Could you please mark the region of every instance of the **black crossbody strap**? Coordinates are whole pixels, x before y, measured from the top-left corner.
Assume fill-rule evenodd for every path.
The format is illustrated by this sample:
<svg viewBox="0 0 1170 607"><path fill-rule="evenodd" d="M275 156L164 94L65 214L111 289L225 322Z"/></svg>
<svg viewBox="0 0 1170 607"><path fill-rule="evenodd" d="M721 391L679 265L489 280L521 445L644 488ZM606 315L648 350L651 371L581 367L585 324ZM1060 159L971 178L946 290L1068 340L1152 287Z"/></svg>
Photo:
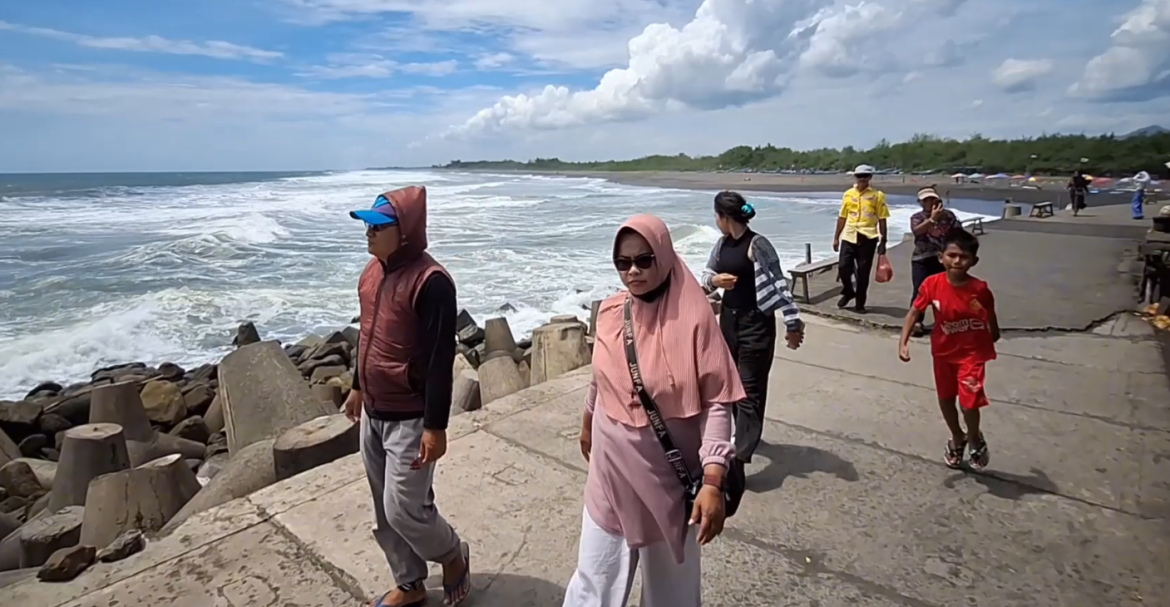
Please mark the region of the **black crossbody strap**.
<svg viewBox="0 0 1170 607"><path fill-rule="evenodd" d="M635 390L669 462L672 466L684 489L689 490L693 487L695 482L685 463L681 451L675 446L659 410L645 388L639 368L635 344L631 308L632 302L627 298L624 305L624 337L627 362Z"/></svg>

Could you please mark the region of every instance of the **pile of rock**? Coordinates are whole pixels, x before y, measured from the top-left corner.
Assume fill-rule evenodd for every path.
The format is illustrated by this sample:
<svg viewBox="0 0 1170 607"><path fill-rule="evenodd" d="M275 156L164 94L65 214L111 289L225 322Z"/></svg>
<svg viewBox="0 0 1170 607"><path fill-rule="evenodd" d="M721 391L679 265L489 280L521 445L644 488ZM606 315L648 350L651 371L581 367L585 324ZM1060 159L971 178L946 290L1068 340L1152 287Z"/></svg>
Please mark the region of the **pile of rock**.
<svg viewBox="0 0 1170 607"><path fill-rule="evenodd" d="M138 362L97 370L88 383L64 387L49 382L36 387L22 401L0 403L0 558L0 571L40 568L38 576L45 580L69 579L97 560L123 558L143 546L142 533L165 532L197 513L358 450L358 429L338 412L335 397L323 398L312 389L349 372L356 334L349 330L284 348L276 341L260 341L255 327L247 323L238 329L238 348L217 365L205 365L189 371L167 362L154 368Z"/></svg>
<svg viewBox="0 0 1170 607"><path fill-rule="evenodd" d="M167 533L193 515L358 450L358 428L337 411L351 389L356 363L357 329L351 326L324 336L309 336L294 345L262 340L255 326L248 322L237 327L233 351L220 362L187 370L171 362L154 367L138 362L98 369L87 382L67 386L48 381L33 388L20 402L0 401L0 572L37 567L43 580L71 579L97 560L124 558L144 546L144 533ZM593 331L574 316L559 316L535 330L531 340L516 340L505 317L488 319L482 329L465 310L458 319L458 354L455 361L453 415L477 408L590 363Z"/></svg>
<svg viewBox="0 0 1170 607"><path fill-rule="evenodd" d="M591 329L573 315L555 316L546 324L535 329L531 339L516 341L506 317L489 318L481 328L467 312L462 311L457 322L458 353L456 357L454 375L453 408L459 411L471 411L530 386L539 384L591 363L592 333ZM594 316L598 305L595 301Z"/></svg>

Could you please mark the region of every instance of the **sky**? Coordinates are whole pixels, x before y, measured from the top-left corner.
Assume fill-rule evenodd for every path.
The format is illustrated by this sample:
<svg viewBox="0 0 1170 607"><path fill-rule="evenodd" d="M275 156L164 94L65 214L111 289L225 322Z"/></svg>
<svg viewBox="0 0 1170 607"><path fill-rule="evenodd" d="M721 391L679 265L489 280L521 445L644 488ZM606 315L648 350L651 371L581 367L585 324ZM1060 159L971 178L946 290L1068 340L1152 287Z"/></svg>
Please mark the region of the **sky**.
<svg viewBox="0 0 1170 607"><path fill-rule="evenodd" d="M0 3L0 172L303 170L442 164L450 160L557 158L568 160L622 159L652 154L716 154L732 146L770 144L803 149L851 145L861 148L914 135L1013 137L1053 133L1120 133L1170 121L1170 0L555 0L76 0Z"/></svg>

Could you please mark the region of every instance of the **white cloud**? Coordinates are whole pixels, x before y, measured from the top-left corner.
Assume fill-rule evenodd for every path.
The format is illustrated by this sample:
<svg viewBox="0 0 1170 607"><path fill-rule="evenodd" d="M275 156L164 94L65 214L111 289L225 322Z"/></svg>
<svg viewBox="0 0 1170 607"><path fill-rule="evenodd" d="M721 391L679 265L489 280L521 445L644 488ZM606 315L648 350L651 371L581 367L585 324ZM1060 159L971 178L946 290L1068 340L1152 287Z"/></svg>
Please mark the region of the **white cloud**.
<svg viewBox="0 0 1170 607"><path fill-rule="evenodd" d="M977 109L983 106L985 102L984 101L983 99L977 99L972 101L971 106L972 109Z"/></svg>
<svg viewBox="0 0 1170 607"><path fill-rule="evenodd" d="M704 0L691 20L679 29L665 23L653 23L628 42L627 67L608 71L593 90L575 91L551 84L538 93L507 96L450 130L449 135L460 136L515 129L555 129L644 117L663 110L690 108L712 109L737 106L779 95L786 88L794 65L837 77L852 74L865 65L875 36L893 31L919 18L952 14L966 0L902 0L895 10L873 2L850 6L833 5L832 0Z"/></svg>
<svg viewBox="0 0 1170 607"><path fill-rule="evenodd" d="M623 65L628 57L628 41L642 31L640 27L633 31L628 28L616 30L602 30L587 28L573 32L557 32L523 31L509 37L507 43L514 52L527 56L544 65L559 68L584 69L610 68Z"/></svg>
<svg viewBox="0 0 1170 607"><path fill-rule="evenodd" d="M1138 101L1170 95L1170 0L1143 0L1138 6L1122 16L1122 23L1112 34L1112 44L1107 50L1089 61L1080 80L1070 87L1069 93L1076 96L1105 101L1115 100Z"/></svg>
<svg viewBox="0 0 1170 607"><path fill-rule="evenodd" d="M341 53L328 56L329 64L320 66L313 66L302 71L298 75L323 79L370 78L389 78L400 72L410 74L437 77L446 76L458 70L458 62L454 60L431 62L400 63L375 54Z"/></svg>
<svg viewBox="0 0 1170 607"><path fill-rule="evenodd" d="M509 53L503 52L499 52L479 57L475 62L475 67L480 70L487 70L499 68L513 61L515 57Z"/></svg>
<svg viewBox="0 0 1170 607"><path fill-rule="evenodd" d="M202 117L250 117L258 115L277 118L300 116L333 116L370 111L376 104L373 96L311 91L286 85L259 83L228 77L166 76L150 72L130 74L120 70L94 70L89 73L64 70L56 74L35 74L6 65L0 72L0 109L11 109L42 113L100 116L135 116L143 120L160 119L196 120Z"/></svg>
<svg viewBox="0 0 1170 607"><path fill-rule="evenodd" d="M1006 92L1013 93L1026 91L1035 89L1038 80L1052 72L1054 68L1054 61L1047 59L1023 60L1011 58L1006 60L992 72L992 80L995 85Z"/></svg>
<svg viewBox="0 0 1170 607"><path fill-rule="evenodd" d="M923 74L920 72L908 72L903 78L903 84L909 84L923 78Z"/></svg>
<svg viewBox="0 0 1170 607"><path fill-rule="evenodd" d="M610 22L620 19L636 19L639 15L660 14L662 7L655 0L559 0L552 2L545 0L281 0L292 12L292 18L310 22L322 22L366 18L371 16L397 13L411 15L423 27L434 30L465 30L477 26L482 27L499 26L548 30L571 31L587 24Z"/></svg>
<svg viewBox="0 0 1170 607"><path fill-rule="evenodd" d="M455 60L443 60L445 61L427 62L417 62L400 64L399 69L406 73L436 77L440 77L452 74L458 69L458 62Z"/></svg>
<svg viewBox="0 0 1170 607"><path fill-rule="evenodd" d="M30 35L65 41L89 48L140 52L204 56L219 59L238 59L262 62L281 58L283 53L220 41L197 42L182 40L174 40L152 35L143 37L98 37L45 28L27 26L0 21L0 29Z"/></svg>
<svg viewBox="0 0 1170 607"><path fill-rule="evenodd" d="M893 32L924 19L952 16L967 0L896 0L888 3L869 2L863 1L855 5L839 5L824 9L803 28L810 32L807 49L800 56L801 66L832 77L847 77L863 70L871 70L891 61L890 54L896 47L874 43L875 38L889 35Z"/></svg>
<svg viewBox="0 0 1170 607"><path fill-rule="evenodd" d="M445 153L423 160L404 152L406 142L422 139L501 94L498 89L483 86L458 89L395 86L362 94L321 91L285 84L251 82L240 78L172 74L117 66L90 65L80 70L68 65L33 72L0 63L0 126L6 145L0 146L0 171L253 170L286 170L302 168L355 168L374 165L431 163L450 159ZM386 146L389 139L400 140L401 146Z"/></svg>
<svg viewBox="0 0 1170 607"><path fill-rule="evenodd" d="M624 58L624 44L647 24L691 16L681 12L678 0L470 0L275 0L293 20L312 23L354 19L369 19L389 14L398 23L388 26L389 45L416 47L422 39L430 51L452 49L451 44L461 45L465 40L448 40L446 48L435 44L433 38L442 33L474 34L495 38L509 54L524 55L549 66L584 69L619 65Z"/></svg>
<svg viewBox="0 0 1170 607"><path fill-rule="evenodd" d="M792 41L782 33L792 31L797 23L814 15L823 2L816 0L800 0L784 3L744 2L737 0L705 0L689 23L678 29L662 22L650 25L628 42L629 66L607 72L594 90L572 92L567 87L547 86L538 94L505 97L491 107L480 111L463 125L453 130L453 134L495 131L510 128L551 129L644 116L666 107L727 107L775 95L785 86L784 77L792 62Z"/></svg>

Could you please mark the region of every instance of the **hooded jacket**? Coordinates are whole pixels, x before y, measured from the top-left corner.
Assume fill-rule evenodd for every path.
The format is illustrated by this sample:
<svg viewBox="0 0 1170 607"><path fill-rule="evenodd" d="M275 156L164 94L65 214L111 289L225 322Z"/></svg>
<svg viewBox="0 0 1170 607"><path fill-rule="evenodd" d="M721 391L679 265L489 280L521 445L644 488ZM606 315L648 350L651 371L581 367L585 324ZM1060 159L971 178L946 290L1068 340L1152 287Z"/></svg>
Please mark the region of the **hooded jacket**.
<svg viewBox="0 0 1170 607"><path fill-rule="evenodd" d="M426 228L427 216L425 187L413 186L382 194L393 206L400 226L401 240L399 249L387 260L371 259L359 279L360 324L357 368L353 388L362 391L365 411L371 418L392 421L422 418L427 429L445 429L449 417L455 349L456 294L453 281L444 268L426 252L428 246Z"/></svg>

